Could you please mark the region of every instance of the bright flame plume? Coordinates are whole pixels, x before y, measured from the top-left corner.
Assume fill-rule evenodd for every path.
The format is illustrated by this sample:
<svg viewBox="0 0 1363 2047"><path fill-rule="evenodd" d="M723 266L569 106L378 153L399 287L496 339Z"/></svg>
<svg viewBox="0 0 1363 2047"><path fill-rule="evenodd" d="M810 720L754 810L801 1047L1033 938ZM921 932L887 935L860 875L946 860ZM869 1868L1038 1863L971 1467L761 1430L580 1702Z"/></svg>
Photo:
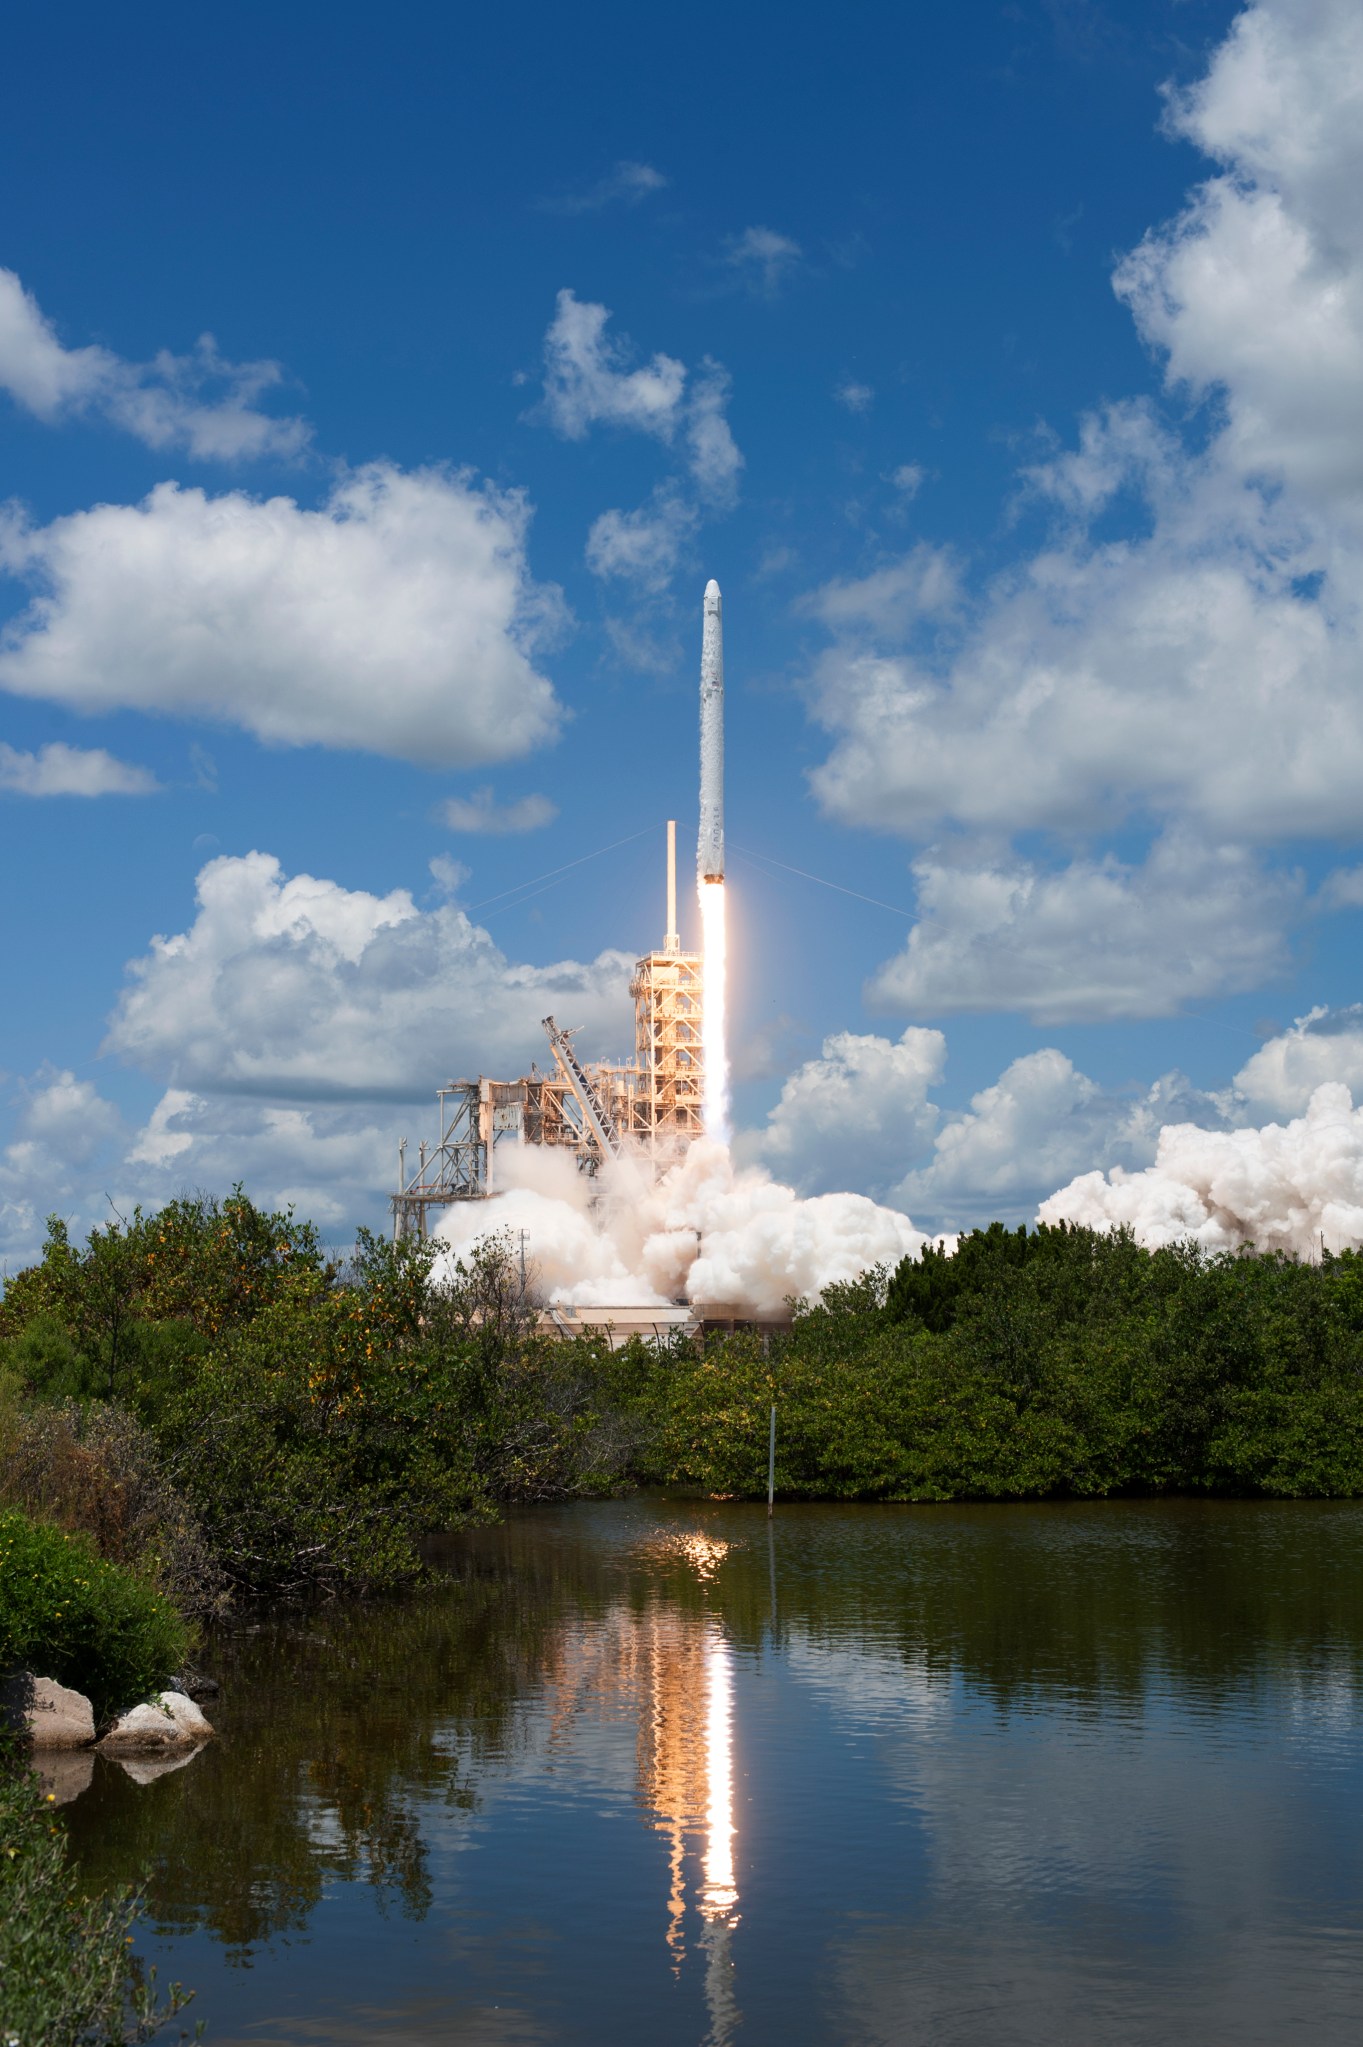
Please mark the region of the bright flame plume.
<svg viewBox="0 0 1363 2047"><path fill-rule="evenodd" d="M700 881L699 890L703 943L702 1047L704 1062L703 1124L706 1137L727 1146L730 1138L730 1100L726 1018L726 905L724 881Z"/></svg>

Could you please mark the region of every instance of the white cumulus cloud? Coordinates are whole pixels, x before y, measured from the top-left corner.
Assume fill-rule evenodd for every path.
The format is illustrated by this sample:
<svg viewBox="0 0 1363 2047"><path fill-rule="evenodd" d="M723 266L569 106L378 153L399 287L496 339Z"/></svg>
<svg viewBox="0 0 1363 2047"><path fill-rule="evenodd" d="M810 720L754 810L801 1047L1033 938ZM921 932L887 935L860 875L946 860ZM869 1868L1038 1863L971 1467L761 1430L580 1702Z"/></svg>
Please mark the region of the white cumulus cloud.
<svg viewBox="0 0 1363 2047"><path fill-rule="evenodd" d="M586 559L596 576L621 580L645 591L661 592L670 583L682 551L700 525L697 510L674 489L663 487L644 505L632 511L608 510L595 520L588 536Z"/></svg>
<svg viewBox="0 0 1363 2047"><path fill-rule="evenodd" d="M1041 831L1089 847L1063 875L1019 855L929 857L925 906L942 929L921 928L876 985L911 1009L1016 1005L1037 1018L1166 1013L1191 996L1250 986L1276 972L1299 900L1295 876L1273 873L1245 850L1295 839L1354 838L1363 801L1363 632L1363 212L1363 17L1351 0L1258 0L1240 13L1196 86L1168 98L1168 125L1211 158L1214 172L1117 268L1116 286L1179 399L1202 407L1191 420L1164 420L1148 399L1107 404L1082 422L1075 445L1023 470L1020 508L1049 522L1043 538L1009 568L938 616L894 599L884 581L830 585L804 602L834 637L809 674L810 701L832 744L812 783L831 817L950 847ZM1104 857L1102 846L1123 825L1154 842L1144 861ZM1327 883L1313 908L1344 908L1359 896L1347 870Z"/></svg>
<svg viewBox="0 0 1363 2047"><path fill-rule="evenodd" d="M452 830L501 836L519 834L544 828L558 816L558 806L541 794L530 794L503 805L496 804L491 786L477 789L469 798L448 798L439 807L440 820Z"/></svg>
<svg viewBox="0 0 1363 2047"><path fill-rule="evenodd" d="M900 1181L911 1162L930 1148L940 1114L928 1097L945 1066L946 1042L940 1031L910 1027L896 1043L874 1034L837 1033L824 1040L819 1058L806 1062L788 1078L764 1128L739 1144L740 1155L759 1160L806 1192L852 1187L877 1194Z"/></svg>
<svg viewBox="0 0 1363 2047"><path fill-rule="evenodd" d="M727 511L735 502L743 460L727 421L731 380L721 365L706 357L694 372L676 358L657 352L647 363L633 363L629 344L607 332L610 315L606 306L580 301L571 290L562 290L545 343L544 416L567 439L581 440L597 425L642 432L671 450L676 473L660 483L644 506L631 510L610 507L593 522L587 544L588 565L597 576L632 582L641 593L659 593L668 586L684 547L700 525L701 514Z"/></svg>
<svg viewBox="0 0 1363 2047"><path fill-rule="evenodd" d="M17 750L0 741L0 789L34 797L61 796L143 795L155 792L160 786L151 771L122 761L102 749L76 749L62 742L50 742L33 753Z"/></svg>
<svg viewBox="0 0 1363 2047"><path fill-rule="evenodd" d="M322 507L161 484L139 505L105 504L34 527L14 511L0 525L0 567L32 586L33 599L0 639L0 688L90 711L126 708L207 718L243 727L270 743L362 749L425 763L467 768L514 756L555 737L561 713L551 683L534 665L535 646L562 613L558 592L531 581L525 551L528 511L523 499L444 470L405 472L381 462L343 477Z"/></svg>
<svg viewBox="0 0 1363 2047"><path fill-rule="evenodd" d="M580 441L596 425L623 427L672 441L682 415L687 381L686 365L659 351L648 362L631 368L629 343L607 334L610 311L603 305L579 300L570 288L558 292L555 315L545 338L544 404L551 424L564 437Z"/></svg>
<svg viewBox="0 0 1363 2047"><path fill-rule="evenodd" d="M798 600L797 611L850 638L908 634L919 621L949 616L961 601L961 581L958 562L950 550L920 543L901 556L884 562L860 578L833 579Z"/></svg>
<svg viewBox="0 0 1363 2047"><path fill-rule="evenodd" d="M0 384L19 405L46 422L92 413L127 431L154 449L182 448L198 459L229 461L249 457L297 455L307 443L311 431L301 419L275 417L258 410L257 399L282 381L280 367L270 360L236 364L223 357L211 335L202 336L191 354L178 355L162 350L149 363L130 363L100 345L66 349L35 299L12 270L0 269Z"/></svg>
<svg viewBox="0 0 1363 2047"><path fill-rule="evenodd" d="M1301 1114L1320 1085L1329 1082L1345 1084L1363 1100L1363 1006L1354 1005L1338 1011L1316 1006L1289 1029L1267 1040L1235 1075L1234 1088L1255 1108L1281 1115Z"/></svg>
<svg viewBox="0 0 1363 2047"><path fill-rule="evenodd" d="M915 1014L1017 1009L1039 1024L1171 1015L1193 998L1258 986L1286 962L1286 929L1305 896L1299 876L1266 871L1243 847L1210 847L1173 832L1156 842L1143 866L1135 869L1112 856L1074 861L1051 873L1012 855L982 863L926 855L914 863L920 917L903 951L880 968L867 991L878 1007Z"/></svg>
<svg viewBox="0 0 1363 2047"><path fill-rule="evenodd" d="M380 896L307 875L285 876L276 858L256 853L213 860L199 873L197 917L185 932L153 939L149 952L129 966L130 980L110 1022L106 1047L169 1085L198 1094L230 1093L299 1103L353 1100L425 1100L452 1069L514 1078L545 1050L540 1020L548 1013L586 1029L589 1043L619 1050L633 1039L628 984L634 961L621 952L605 952L589 963L565 961L541 967L515 964L451 901L422 911L404 889Z"/></svg>
<svg viewBox="0 0 1363 2047"><path fill-rule="evenodd" d="M1013 1222L1030 1221L1038 1200L1066 1176L1102 1165L1143 1166L1153 1159L1162 1127L1172 1114L1192 1115L1205 1125L1223 1128L1234 1108L1229 1098L1200 1093L1177 1071L1166 1075L1147 1088L1111 1092L1093 1081L1056 1048L1044 1048L1014 1060L996 1082L972 1096L969 1110L944 1116L930 1157L907 1173L886 1197L947 1229L982 1224L997 1217Z"/></svg>
<svg viewBox="0 0 1363 2047"><path fill-rule="evenodd" d="M1169 102L1169 126L1224 167L1197 189L1176 221L1151 233L1118 270L1117 286L1146 338L1165 354L1170 384L1222 396L1227 416L1220 451L1244 473L1267 475L1315 496L1357 495L1363 484L1363 254L1363 15L1352 0L1262 0L1239 14L1204 79Z"/></svg>

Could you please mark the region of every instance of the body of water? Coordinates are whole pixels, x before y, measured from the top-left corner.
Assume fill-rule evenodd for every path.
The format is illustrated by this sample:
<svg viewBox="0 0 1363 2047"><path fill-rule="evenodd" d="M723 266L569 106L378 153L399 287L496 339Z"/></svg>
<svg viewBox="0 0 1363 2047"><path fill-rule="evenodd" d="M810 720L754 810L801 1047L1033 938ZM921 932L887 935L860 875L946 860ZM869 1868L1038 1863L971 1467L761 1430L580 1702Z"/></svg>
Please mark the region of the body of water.
<svg viewBox="0 0 1363 2047"><path fill-rule="evenodd" d="M68 1820L86 1870L110 1881L152 1870L140 1946L162 1971L195 1986L210 2045L681 2047L1056 2043L1355 2043L1363 2026L1363 1507L1350 1503L777 1508L639 1499L534 1511L444 1545L451 1583L407 1601L276 1618L213 1642L221 1739L182 1769L132 1773L103 1759Z"/></svg>

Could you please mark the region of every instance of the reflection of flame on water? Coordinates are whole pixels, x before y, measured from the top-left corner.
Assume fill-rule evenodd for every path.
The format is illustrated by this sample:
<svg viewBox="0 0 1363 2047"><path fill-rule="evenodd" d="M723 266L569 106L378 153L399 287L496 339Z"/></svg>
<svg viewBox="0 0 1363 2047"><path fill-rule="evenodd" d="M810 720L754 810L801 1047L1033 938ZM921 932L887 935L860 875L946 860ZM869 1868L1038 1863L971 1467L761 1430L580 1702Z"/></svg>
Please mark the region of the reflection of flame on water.
<svg viewBox="0 0 1363 2047"><path fill-rule="evenodd" d="M701 1580L709 1580L734 1545L724 1539L711 1537L701 1530L663 1532L640 1547L640 1554L650 1560L682 1562L690 1566Z"/></svg>
<svg viewBox="0 0 1363 2047"><path fill-rule="evenodd" d="M727 2047L739 2022L733 1982L732 1937L739 1922L736 1872L733 1739L733 1652L717 1621L700 1621L663 1607L652 1614L647 1628L648 1710L639 1725L639 1785L668 1844L669 1881L667 1943L677 1972L685 1958L686 1858L688 1843L699 1839L701 1878L696 1901L702 1923L701 1945L705 1955L705 1996L709 2018L708 2047ZM692 1553L711 1569L725 1547L702 1537Z"/></svg>
<svg viewBox="0 0 1363 2047"><path fill-rule="evenodd" d="M703 1861L705 1883L701 1899L701 1910L708 1919L730 1914L737 1903L734 1868L734 1838L732 1764L732 1678L729 1646L717 1629L707 1639L705 1654L707 1697L706 1732L706 1846Z"/></svg>
<svg viewBox="0 0 1363 2047"><path fill-rule="evenodd" d="M693 1898L701 1923L708 2047L729 2047L740 2019L734 1992L733 1935L739 1923L734 1782L734 1654L718 1618L685 1611L659 1588L644 1614L622 1603L612 1610L607 1624L574 1641L555 1674L554 1738L564 1736L587 1701L614 1701L636 1718L638 1795L667 1844L668 1881L666 1941L677 1973L686 1959L687 1859L699 1852L700 1872ZM657 1531L636 1553L665 1565L684 1564L703 1582L711 1580L734 1544L694 1529Z"/></svg>

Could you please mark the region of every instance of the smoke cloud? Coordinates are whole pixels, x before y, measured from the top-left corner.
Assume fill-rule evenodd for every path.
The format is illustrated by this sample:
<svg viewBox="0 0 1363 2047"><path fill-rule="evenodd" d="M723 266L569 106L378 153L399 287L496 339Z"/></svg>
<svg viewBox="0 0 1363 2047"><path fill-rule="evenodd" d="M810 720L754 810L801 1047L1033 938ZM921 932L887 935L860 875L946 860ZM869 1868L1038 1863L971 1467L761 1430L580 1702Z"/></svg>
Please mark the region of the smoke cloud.
<svg viewBox="0 0 1363 2047"><path fill-rule="evenodd" d="M1160 1133L1155 1163L1141 1172L1115 1168L1081 1175L1040 1205L1039 1221L1079 1223L1105 1230L1127 1224L1150 1249L1190 1238L1209 1251L1233 1250L1244 1245L1310 1257L1324 1247L1335 1251L1363 1246L1363 1108L1355 1109L1349 1088L1336 1081L1315 1087L1303 1116L1262 1127L1217 1132L1186 1123L1166 1126Z"/></svg>
<svg viewBox="0 0 1363 2047"><path fill-rule="evenodd" d="M876 1264L894 1265L927 1241L906 1216L853 1193L830 1194L805 1199L756 1168L736 1167L726 1146L698 1139L655 1182L645 1161L628 1158L609 1163L592 1183L579 1174L571 1156L533 1147L505 1148L496 1161L500 1193L486 1204L457 1204L448 1211L437 1232L451 1259L497 1231L526 1232L526 1249L548 1300L576 1307L650 1307L682 1299L728 1305L756 1313L776 1312L792 1297L816 1299L828 1285L854 1278Z"/></svg>

